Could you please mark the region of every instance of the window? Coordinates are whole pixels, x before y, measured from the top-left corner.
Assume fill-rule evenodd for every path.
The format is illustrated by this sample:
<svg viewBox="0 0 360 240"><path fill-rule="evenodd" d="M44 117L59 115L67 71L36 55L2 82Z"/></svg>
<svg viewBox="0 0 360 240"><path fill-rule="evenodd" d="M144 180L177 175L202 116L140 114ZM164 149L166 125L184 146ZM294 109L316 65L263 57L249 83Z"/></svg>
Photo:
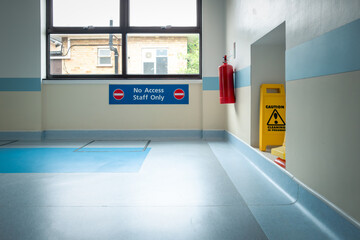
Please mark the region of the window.
<svg viewBox="0 0 360 240"><path fill-rule="evenodd" d="M47 0L47 79L147 79L201 79L201 0L67 0Z"/></svg>
<svg viewBox="0 0 360 240"><path fill-rule="evenodd" d="M168 72L168 62L167 49L142 49L142 54L143 70L143 74L167 74Z"/></svg>
<svg viewBox="0 0 360 240"><path fill-rule="evenodd" d="M98 56L97 54L98 60L98 66L111 66L111 50L108 48L98 48Z"/></svg>
<svg viewBox="0 0 360 240"><path fill-rule="evenodd" d="M122 62L121 58L122 44L121 34L50 34L50 63L49 70L50 76L61 76L61 78L66 78L80 76L103 75L112 75L117 76L121 74L121 66Z"/></svg>

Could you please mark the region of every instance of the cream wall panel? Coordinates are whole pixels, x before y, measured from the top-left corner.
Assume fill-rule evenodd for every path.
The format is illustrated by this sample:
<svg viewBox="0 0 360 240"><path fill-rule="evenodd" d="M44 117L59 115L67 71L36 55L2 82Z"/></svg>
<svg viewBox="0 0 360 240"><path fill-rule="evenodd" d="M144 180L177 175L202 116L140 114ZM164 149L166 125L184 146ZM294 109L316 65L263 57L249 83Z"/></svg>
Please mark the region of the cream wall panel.
<svg viewBox="0 0 360 240"><path fill-rule="evenodd" d="M0 131L41 131L41 92L0 92Z"/></svg>
<svg viewBox="0 0 360 240"><path fill-rule="evenodd" d="M360 71L347 73L287 82L287 133L286 142L287 168L296 177L360 221L360 205L355 203L360 203L360 192L359 188L360 178L359 170L360 164L358 150L360 141L360 109L358 105L360 101Z"/></svg>
<svg viewBox="0 0 360 240"><path fill-rule="evenodd" d="M45 130L99 130L114 129L123 130L140 129L201 129L202 121L201 117L202 90L202 84L191 84L189 87L189 105L109 105L108 92L108 85L45 85L43 99L44 112L43 117L43 125Z"/></svg>
<svg viewBox="0 0 360 240"><path fill-rule="evenodd" d="M251 97L251 90L250 86L248 87L237 88L235 91L236 103L227 105L227 123L226 130L232 133L250 145L250 129L251 111L250 107Z"/></svg>
<svg viewBox="0 0 360 240"><path fill-rule="evenodd" d="M203 129L206 130L223 130L225 129L226 119L226 105L223 105L219 103L219 91L215 90L216 91L203 91Z"/></svg>

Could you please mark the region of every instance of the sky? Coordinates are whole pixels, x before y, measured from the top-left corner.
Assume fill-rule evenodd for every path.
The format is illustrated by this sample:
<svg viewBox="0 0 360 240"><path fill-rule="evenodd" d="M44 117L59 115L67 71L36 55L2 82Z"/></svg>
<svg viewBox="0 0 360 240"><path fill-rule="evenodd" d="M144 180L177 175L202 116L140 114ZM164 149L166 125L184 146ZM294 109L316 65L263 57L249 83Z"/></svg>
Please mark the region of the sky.
<svg viewBox="0 0 360 240"><path fill-rule="evenodd" d="M110 20L113 20L113 26L119 26L120 6L120 0L53 0L53 22L54 26L67 26L71 27L88 26L109 26ZM130 4L130 26L164 26L168 25L177 26L196 26L196 0L129 0Z"/></svg>

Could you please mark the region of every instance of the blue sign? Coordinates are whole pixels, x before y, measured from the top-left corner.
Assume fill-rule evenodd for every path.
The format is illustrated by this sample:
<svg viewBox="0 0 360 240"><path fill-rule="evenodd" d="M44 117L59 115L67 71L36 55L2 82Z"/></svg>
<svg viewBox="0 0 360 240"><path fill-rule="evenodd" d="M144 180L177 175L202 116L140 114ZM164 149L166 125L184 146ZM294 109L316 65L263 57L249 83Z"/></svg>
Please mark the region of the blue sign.
<svg viewBox="0 0 360 240"><path fill-rule="evenodd" d="M189 92L187 84L175 85L159 85L155 84L137 85L124 85L109 85L109 104L189 104Z"/></svg>

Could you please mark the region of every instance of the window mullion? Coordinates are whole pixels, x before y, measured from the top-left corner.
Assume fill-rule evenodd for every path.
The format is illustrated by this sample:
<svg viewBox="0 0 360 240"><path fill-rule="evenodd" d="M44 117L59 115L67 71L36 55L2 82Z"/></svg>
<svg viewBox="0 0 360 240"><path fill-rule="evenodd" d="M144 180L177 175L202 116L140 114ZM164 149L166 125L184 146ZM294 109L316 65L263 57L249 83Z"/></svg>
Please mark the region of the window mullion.
<svg viewBox="0 0 360 240"><path fill-rule="evenodd" d="M122 40L122 76L125 77L127 76L127 36L129 24L129 0L119 0L122 2L120 3L121 9L121 26L123 31Z"/></svg>
<svg viewBox="0 0 360 240"><path fill-rule="evenodd" d="M163 29L160 27L128 27L127 32L128 33L148 33L161 34L180 33L187 33L191 34L192 33L196 33L200 34L201 32L201 30L199 28L195 27L173 27L169 29Z"/></svg>
<svg viewBox="0 0 360 240"><path fill-rule="evenodd" d="M201 0L197 0L197 27L199 30L202 29L202 2Z"/></svg>
<svg viewBox="0 0 360 240"><path fill-rule="evenodd" d="M124 29L120 27L96 27L92 29L85 29L81 27L49 27L47 30L48 33L53 34L106 34L110 33L119 34L121 33L122 34L124 33Z"/></svg>

